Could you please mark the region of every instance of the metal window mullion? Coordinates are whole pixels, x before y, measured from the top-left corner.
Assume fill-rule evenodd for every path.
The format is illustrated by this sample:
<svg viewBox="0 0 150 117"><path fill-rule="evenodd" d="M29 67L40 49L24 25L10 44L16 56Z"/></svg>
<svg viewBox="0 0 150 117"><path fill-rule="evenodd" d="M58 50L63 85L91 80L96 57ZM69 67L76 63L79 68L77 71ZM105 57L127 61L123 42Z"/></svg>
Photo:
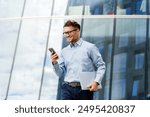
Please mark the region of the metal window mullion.
<svg viewBox="0 0 150 117"><path fill-rule="evenodd" d="M47 52L48 48L47 50L48 46L49 40L51 28L52 19L50 19L49 23L49 27L48 32L46 44L44 57L44 61L42 69L42 73L40 86L38 98L39 101L41 97L41 95L42 89L44 77L45 69L44 70L46 63ZM53 15L54 5L55 0L53 0L52 3L52 10L50 16L52 16Z"/></svg>
<svg viewBox="0 0 150 117"><path fill-rule="evenodd" d="M109 100L111 100L112 96L112 88L113 74L113 70L114 62L115 48L115 44L116 38L115 40L116 36L116 21L117 21L115 17L114 19L113 27L113 31L112 44L112 48L111 61L110 74L110 80L109 93Z"/></svg>
<svg viewBox="0 0 150 117"><path fill-rule="evenodd" d="M112 96L112 87L113 75L113 71L114 61L115 49L115 45L116 31L116 22L117 20L116 19L118 18L114 17L113 25L113 29L112 42L112 47L111 60L110 73L110 80L109 93L109 100L111 100ZM115 0L115 13L116 15L117 5L117 0Z"/></svg>
<svg viewBox="0 0 150 117"><path fill-rule="evenodd" d="M148 0L145 2L147 2L146 6L147 4L146 9L147 15L149 15L150 14L149 10L150 10L149 6L150 8L149 4L150 6L150 1Z"/></svg>
<svg viewBox="0 0 150 117"><path fill-rule="evenodd" d="M83 16L84 16L85 12L85 0L83 0L83 5L82 16ZM83 29L84 22L84 18L82 17L81 20L81 28L79 29ZM81 37L82 37L83 31L84 30L80 30Z"/></svg>
<svg viewBox="0 0 150 117"><path fill-rule="evenodd" d="M9 79L7 88L5 100L7 100L9 92L11 80L12 78L12 74L13 70L16 57L16 55L18 47L19 38L22 25L22 19L20 19L19 27L18 32L17 39L16 43L15 48L13 59L11 67ZM26 0L24 0L22 14L21 12L21 17L23 17L26 3Z"/></svg>
<svg viewBox="0 0 150 117"><path fill-rule="evenodd" d="M149 68L148 64L149 58L148 59L149 47L149 18L145 19L147 20L146 23L146 36L145 49L145 83L144 81L145 87L144 86L145 92L145 99L148 99L147 95L148 93L148 84L149 86L148 81L148 66Z"/></svg>

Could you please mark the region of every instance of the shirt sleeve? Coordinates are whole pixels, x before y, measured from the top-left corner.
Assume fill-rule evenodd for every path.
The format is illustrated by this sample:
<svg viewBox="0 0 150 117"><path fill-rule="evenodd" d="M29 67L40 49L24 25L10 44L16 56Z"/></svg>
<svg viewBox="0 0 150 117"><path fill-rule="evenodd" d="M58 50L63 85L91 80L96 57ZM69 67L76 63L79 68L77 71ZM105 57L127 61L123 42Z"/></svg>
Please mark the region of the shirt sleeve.
<svg viewBox="0 0 150 117"><path fill-rule="evenodd" d="M66 71L64 60L62 54L60 54L58 61L56 64L53 64L53 68L55 72L57 75L58 76L60 77L64 75Z"/></svg>
<svg viewBox="0 0 150 117"><path fill-rule="evenodd" d="M99 83L100 85L101 83L101 82L104 76L105 72L105 62L104 62L98 49L94 44L90 50L91 59L93 60L93 63L97 70L96 71L96 77L94 81Z"/></svg>

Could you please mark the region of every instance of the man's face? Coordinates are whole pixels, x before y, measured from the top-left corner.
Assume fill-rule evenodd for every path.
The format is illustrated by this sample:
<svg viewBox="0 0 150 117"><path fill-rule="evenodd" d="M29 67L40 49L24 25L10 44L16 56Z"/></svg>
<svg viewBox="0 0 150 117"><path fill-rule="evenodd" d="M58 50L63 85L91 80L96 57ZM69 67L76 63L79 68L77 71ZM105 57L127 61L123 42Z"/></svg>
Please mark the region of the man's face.
<svg viewBox="0 0 150 117"><path fill-rule="evenodd" d="M79 29L78 29L74 27L70 26L68 27L64 27L64 33L63 33L68 40L72 43L74 44L75 43L79 40L80 36L80 32Z"/></svg>

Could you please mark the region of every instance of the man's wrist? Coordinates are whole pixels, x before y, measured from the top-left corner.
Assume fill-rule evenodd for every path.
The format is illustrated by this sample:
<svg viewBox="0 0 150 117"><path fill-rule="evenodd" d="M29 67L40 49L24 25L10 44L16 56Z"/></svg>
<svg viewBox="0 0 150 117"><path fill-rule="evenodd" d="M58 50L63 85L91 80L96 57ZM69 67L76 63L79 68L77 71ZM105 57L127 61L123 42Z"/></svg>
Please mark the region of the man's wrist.
<svg viewBox="0 0 150 117"><path fill-rule="evenodd" d="M99 85L99 83L95 81L96 84Z"/></svg>
<svg viewBox="0 0 150 117"><path fill-rule="evenodd" d="M53 65L57 64L59 62L55 61L57 62L52 62Z"/></svg>

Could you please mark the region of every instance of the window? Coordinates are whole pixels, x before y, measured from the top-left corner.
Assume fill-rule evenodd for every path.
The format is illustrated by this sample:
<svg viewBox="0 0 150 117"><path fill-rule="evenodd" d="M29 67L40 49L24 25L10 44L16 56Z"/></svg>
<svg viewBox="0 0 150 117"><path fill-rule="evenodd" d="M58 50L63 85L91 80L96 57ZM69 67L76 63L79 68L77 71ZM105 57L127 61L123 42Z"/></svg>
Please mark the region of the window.
<svg viewBox="0 0 150 117"><path fill-rule="evenodd" d="M113 79L112 86L112 95L111 99L124 99L125 98L126 86L125 79L118 79L120 80L116 79L114 81Z"/></svg>
<svg viewBox="0 0 150 117"><path fill-rule="evenodd" d="M133 83L132 92L132 96L138 96L138 90L139 84L139 80L135 80Z"/></svg>
<svg viewBox="0 0 150 117"><path fill-rule="evenodd" d="M119 41L119 47L121 48L122 47L126 47L128 44L128 33L122 33L124 34L120 34Z"/></svg>
<svg viewBox="0 0 150 117"><path fill-rule="evenodd" d="M126 72L126 68L127 58L127 53L120 53L122 54L118 54L114 56L114 60L113 71L114 73L125 72Z"/></svg>
<svg viewBox="0 0 150 117"><path fill-rule="evenodd" d="M144 66L144 53L138 53L140 54L136 54L135 57L135 69L142 69Z"/></svg>
<svg viewBox="0 0 150 117"><path fill-rule="evenodd" d="M146 14L146 0L117 0L117 14L119 15L123 15L128 14L126 15L134 14L138 14L143 15L141 14Z"/></svg>
<svg viewBox="0 0 150 117"><path fill-rule="evenodd" d="M0 12L0 17L20 17L23 9L24 0L12 0L14 1L10 0L0 0L0 11L4 11L2 12Z"/></svg>
<svg viewBox="0 0 150 117"><path fill-rule="evenodd" d="M135 44L139 44L145 42L146 40L146 25L145 27L146 22L141 21L141 22L139 22L141 25L137 24L136 32L135 39ZM142 22L143 24L143 25L142 27Z"/></svg>
<svg viewBox="0 0 150 117"><path fill-rule="evenodd" d="M39 89L40 84L41 80L43 64L44 60L45 46L47 38L47 33L49 24L49 20L25 20L22 22L22 26L20 34L19 41L17 49L16 57L13 70L9 93L8 99L38 99Z"/></svg>
<svg viewBox="0 0 150 117"><path fill-rule="evenodd" d="M21 21L10 21L12 22L6 21L0 21L0 36L1 34L0 41L0 67L1 65L0 70L0 99L4 99L6 95L7 87L9 80L11 69L13 61L14 54L15 50L16 42L17 42L17 38L19 27L19 22Z"/></svg>
<svg viewBox="0 0 150 117"><path fill-rule="evenodd" d="M132 88L131 87L132 92L131 93L132 99L145 99L145 83L144 82L145 80L143 75L135 75L133 79Z"/></svg>

